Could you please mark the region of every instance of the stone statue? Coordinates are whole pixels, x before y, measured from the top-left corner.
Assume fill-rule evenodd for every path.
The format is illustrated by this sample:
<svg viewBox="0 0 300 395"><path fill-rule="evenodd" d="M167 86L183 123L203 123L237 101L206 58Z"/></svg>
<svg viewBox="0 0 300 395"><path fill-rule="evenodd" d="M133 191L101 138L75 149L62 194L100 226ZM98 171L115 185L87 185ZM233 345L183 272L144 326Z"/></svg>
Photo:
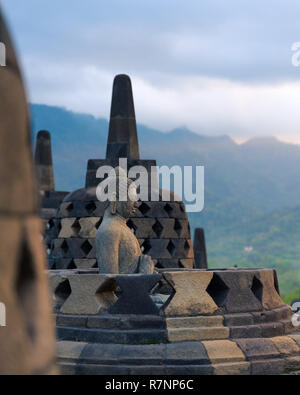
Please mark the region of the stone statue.
<svg viewBox="0 0 300 395"><path fill-rule="evenodd" d="M135 199L136 195L136 187L132 180L128 179L124 170L119 167L114 170L114 175L110 174L107 183L111 182L115 182L116 190L114 197L106 209L101 225L98 230L96 236L96 252L99 269L100 274L132 274L136 273L145 274L153 274L154 270L154 263L149 255L143 255L138 240L127 225L127 221L130 216L134 214L136 207ZM125 189L126 201L120 201L120 183Z"/></svg>

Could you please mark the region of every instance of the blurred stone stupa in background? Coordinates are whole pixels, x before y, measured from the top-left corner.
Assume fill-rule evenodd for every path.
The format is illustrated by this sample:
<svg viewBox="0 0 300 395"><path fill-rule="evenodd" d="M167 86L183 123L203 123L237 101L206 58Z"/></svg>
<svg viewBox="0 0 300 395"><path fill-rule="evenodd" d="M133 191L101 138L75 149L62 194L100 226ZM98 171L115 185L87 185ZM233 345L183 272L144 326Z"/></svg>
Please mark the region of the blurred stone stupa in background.
<svg viewBox="0 0 300 395"><path fill-rule="evenodd" d="M41 214L44 224L44 230L43 234L47 251L50 251L51 241L56 234L56 230L54 222L57 210L68 192L58 191L55 190L55 183L52 157L51 136L48 130L40 130L37 135L34 159L38 186L40 196Z"/></svg>

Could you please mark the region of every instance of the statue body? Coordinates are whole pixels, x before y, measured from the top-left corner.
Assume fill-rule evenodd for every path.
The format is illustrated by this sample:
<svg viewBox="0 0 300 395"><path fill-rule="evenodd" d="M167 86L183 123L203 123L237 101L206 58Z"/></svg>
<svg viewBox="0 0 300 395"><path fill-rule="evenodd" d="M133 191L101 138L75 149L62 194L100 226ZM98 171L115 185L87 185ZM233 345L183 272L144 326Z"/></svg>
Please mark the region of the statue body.
<svg viewBox="0 0 300 395"><path fill-rule="evenodd" d="M135 211L135 201L128 197L127 201L119 201L117 196L115 201L111 201L105 212L103 220L96 234L96 252L99 270L100 274L132 274L136 273L149 274L153 274L154 270L154 264L151 257L143 254L138 241L136 237L127 225L127 220ZM132 195L132 181L127 179L126 184L131 186L131 197Z"/></svg>

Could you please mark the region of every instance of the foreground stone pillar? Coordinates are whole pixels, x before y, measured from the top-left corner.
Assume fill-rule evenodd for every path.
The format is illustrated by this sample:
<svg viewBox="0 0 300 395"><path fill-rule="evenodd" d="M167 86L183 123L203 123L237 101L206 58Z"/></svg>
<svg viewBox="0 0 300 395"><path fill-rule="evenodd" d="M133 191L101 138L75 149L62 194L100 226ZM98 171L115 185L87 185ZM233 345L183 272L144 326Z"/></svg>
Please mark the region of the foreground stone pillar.
<svg viewBox="0 0 300 395"><path fill-rule="evenodd" d="M45 273L45 258L44 247L41 240L41 222L38 217L37 200L37 193L35 185L30 140L29 118L24 89L14 50L0 10L0 41L6 45L6 67L0 67L0 179L1 183L0 206L0 301L5 319L1 321L0 333L0 374L46 374L55 372L54 355L54 328L51 317L51 311L47 277Z"/></svg>

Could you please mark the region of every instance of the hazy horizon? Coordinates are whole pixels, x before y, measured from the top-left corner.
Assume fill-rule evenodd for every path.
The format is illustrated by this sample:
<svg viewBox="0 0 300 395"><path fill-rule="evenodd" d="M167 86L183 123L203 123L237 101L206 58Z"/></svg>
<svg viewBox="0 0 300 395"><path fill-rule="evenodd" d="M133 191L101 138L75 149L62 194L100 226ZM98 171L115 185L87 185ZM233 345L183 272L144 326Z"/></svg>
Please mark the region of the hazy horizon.
<svg viewBox="0 0 300 395"><path fill-rule="evenodd" d="M179 130L186 129L191 132L200 136L211 137L218 137L227 136L231 138L236 144L240 145L245 143L254 139L259 139L261 140L266 139L270 139L274 138L280 142L288 144L300 145L300 141L289 141L282 138L274 135L266 136L262 135L258 136L254 136L247 138L241 139L232 137L230 134L226 134L212 135L206 134L204 130L202 133L198 133L197 131L190 129L183 125L183 126L178 125L177 127L167 130L161 130L157 128L154 128L150 125L143 123L137 121L137 123L147 128L155 130L162 133L171 133L174 131ZM75 114L79 114L87 116L91 116L96 119L101 119L105 120L109 123L109 117L101 116L96 116L90 113L86 112L77 112L62 106L49 105L44 103L30 103L30 105L44 106L55 107L68 111L72 112ZM47 125L45 125L45 129L47 129Z"/></svg>
<svg viewBox="0 0 300 395"><path fill-rule="evenodd" d="M273 0L272 5L256 0L250 2L229 0L225 3L220 0L189 1L175 0L158 1L116 0L109 2L98 0L71 0L44 2L37 0L1 0L6 15L19 53L28 89L29 100L33 102L61 106L73 111L87 113L104 118L108 118L111 96L112 82L115 75L121 73L129 74L132 80L136 107L137 121L152 128L165 131L184 126L200 134L211 135L229 135L236 141L243 141L253 137L266 136L275 136L282 141L300 144L300 68L292 65L292 44L300 41L298 17L300 5L296 0Z"/></svg>

